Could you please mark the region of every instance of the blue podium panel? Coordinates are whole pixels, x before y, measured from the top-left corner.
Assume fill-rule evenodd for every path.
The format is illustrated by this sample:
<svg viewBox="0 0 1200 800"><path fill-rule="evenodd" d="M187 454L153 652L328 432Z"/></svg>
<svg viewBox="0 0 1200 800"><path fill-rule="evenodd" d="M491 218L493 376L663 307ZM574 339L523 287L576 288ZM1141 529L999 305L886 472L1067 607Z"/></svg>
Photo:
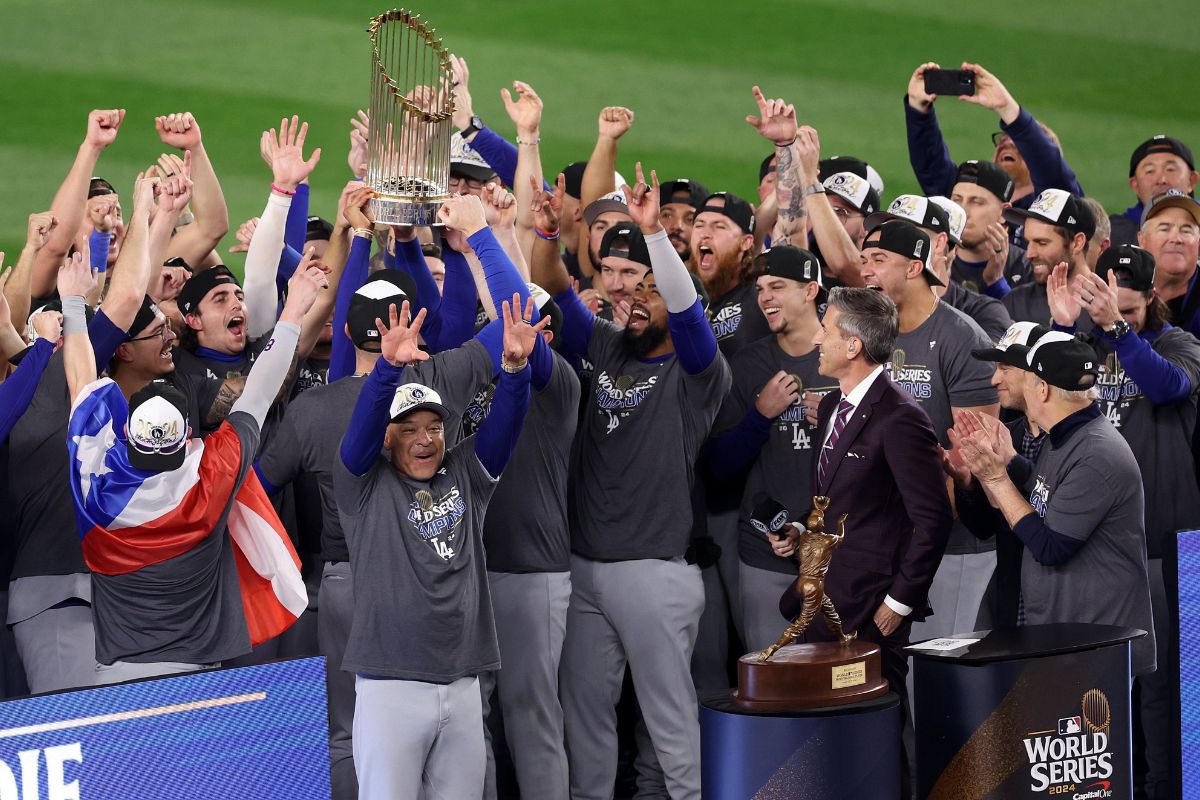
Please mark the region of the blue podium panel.
<svg viewBox="0 0 1200 800"><path fill-rule="evenodd" d="M951 653L921 652L912 646L918 795L929 800L1007 800L1021 798L1088 800L1132 797L1132 767L1129 639L1145 632L1089 625L1045 625L970 634L963 641L979 643Z"/></svg>
<svg viewBox="0 0 1200 800"><path fill-rule="evenodd" d="M128 800L132 798L186 798L190 800L226 800L230 798L328 799L330 790L324 658L309 658L243 668L212 671L0 702L0 799L10 800Z"/></svg>
<svg viewBox="0 0 1200 800"><path fill-rule="evenodd" d="M1184 797L1191 798L1200 797L1200 531L1185 531L1178 534L1178 573L1180 694L1182 765L1182 782ZM1168 598L1171 591L1168 585Z"/></svg>
<svg viewBox="0 0 1200 800"><path fill-rule="evenodd" d="M859 800L895 800L899 795L901 747L899 702L895 694L890 693L876 700L803 714L758 714L736 711L725 701L706 702L701 709L702 749L702 794L705 800L839 800L844 797Z"/></svg>

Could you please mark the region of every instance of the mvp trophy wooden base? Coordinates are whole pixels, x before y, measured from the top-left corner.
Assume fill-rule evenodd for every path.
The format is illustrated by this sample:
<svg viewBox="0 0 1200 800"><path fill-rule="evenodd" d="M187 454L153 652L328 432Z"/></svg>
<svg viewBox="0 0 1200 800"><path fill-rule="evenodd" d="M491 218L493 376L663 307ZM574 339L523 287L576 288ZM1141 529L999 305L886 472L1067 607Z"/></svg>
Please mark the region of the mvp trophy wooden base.
<svg viewBox="0 0 1200 800"><path fill-rule="evenodd" d="M852 704L881 696L888 691L888 684L881 674L881 654L879 646L869 642L855 641L844 645L834 642L789 645L779 649L767 662L759 662L760 651L751 652L741 657L738 664L738 688L731 696L731 703L737 710L753 712L785 712Z"/></svg>

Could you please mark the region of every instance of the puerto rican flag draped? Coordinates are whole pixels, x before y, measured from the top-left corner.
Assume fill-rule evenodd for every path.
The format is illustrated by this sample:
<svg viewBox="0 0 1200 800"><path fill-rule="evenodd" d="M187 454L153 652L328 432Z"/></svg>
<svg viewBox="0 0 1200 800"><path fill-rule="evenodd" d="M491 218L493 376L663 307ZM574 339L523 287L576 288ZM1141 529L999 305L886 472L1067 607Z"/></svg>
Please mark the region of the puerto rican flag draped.
<svg viewBox="0 0 1200 800"><path fill-rule="evenodd" d="M288 629L308 605L307 593L299 571L300 562L292 544L253 469L239 488L236 484L241 464L240 439L227 422L204 441L191 439L183 466L169 472L149 473L130 466L123 438L128 415L128 404L114 381L105 377L86 386L72 409L67 436L75 510L85 561L93 572L117 576L172 558L189 550L212 532L235 489L236 495L228 516L244 610L252 644L256 645Z"/></svg>

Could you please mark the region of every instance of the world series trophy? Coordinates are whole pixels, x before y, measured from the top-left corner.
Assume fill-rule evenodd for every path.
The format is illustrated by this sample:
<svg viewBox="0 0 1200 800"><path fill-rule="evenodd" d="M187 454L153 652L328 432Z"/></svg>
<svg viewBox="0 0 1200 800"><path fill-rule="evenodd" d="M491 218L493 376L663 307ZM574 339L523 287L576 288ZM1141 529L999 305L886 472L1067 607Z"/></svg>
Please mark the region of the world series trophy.
<svg viewBox="0 0 1200 800"><path fill-rule="evenodd" d="M733 707L749 711L795 711L848 704L877 697L887 692L888 684L882 676L880 647L873 643L856 641L856 632L845 632L832 600L824 592L824 580L835 551L845 538L846 514L838 520L836 533L826 531L824 515L830 504L829 497L816 496L798 542L799 573L794 587L802 599L802 610L785 629L777 641L764 650L741 656L738 666L738 688L731 696ZM786 534L788 510L775 500L764 498L756 504L751 517L752 525L762 533L780 538ZM793 644L816 620L819 611L836 641Z"/></svg>
<svg viewBox="0 0 1200 800"><path fill-rule="evenodd" d="M376 223L390 225L438 225L437 210L449 196L448 190L453 104L453 77L448 54L435 30L417 15L399 8L372 18L368 27L372 48L370 115L366 183L376 194L369 205Z"/></svg>

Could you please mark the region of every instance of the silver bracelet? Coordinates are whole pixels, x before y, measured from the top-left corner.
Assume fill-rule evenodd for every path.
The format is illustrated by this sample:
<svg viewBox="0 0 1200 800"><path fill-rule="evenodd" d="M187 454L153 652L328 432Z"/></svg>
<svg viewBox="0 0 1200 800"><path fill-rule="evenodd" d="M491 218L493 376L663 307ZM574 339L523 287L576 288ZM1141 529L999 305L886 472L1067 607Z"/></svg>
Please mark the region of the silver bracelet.
<svg viewBox="0 0 1200 800"><path fill-rule="evenodd" d="M502 363L501 366L504 371L510 374L517 374L524 370L528 364L528 359L523 360L517 364L512 364L502 359Z"/></svg>

